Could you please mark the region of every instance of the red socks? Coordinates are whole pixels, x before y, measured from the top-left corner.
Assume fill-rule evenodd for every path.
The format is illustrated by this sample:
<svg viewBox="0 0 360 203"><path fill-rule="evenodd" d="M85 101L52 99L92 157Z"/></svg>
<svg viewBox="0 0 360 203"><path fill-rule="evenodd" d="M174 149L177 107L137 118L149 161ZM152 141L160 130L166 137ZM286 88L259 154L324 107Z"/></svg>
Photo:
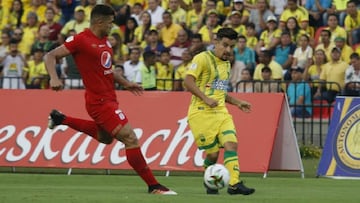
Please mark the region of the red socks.
<svg viewBox="0 0 360 203"><path fill-rule="evenodd" d="M140 149L140 147L136 148L128 149L126 149L126 154L128 162L132 167L138 174L146 183L148 186L155 185L159 184L152 173L145 160Z"/></svg>
<svg viewBox="0 0 360 203"><path fill-rule="evenodd" d="M66 116L62 124L67 125L72 128L76 130L84 133L92 137L97 140L98 136L98 128L95 122L93 121L80 119Z"/></svg>

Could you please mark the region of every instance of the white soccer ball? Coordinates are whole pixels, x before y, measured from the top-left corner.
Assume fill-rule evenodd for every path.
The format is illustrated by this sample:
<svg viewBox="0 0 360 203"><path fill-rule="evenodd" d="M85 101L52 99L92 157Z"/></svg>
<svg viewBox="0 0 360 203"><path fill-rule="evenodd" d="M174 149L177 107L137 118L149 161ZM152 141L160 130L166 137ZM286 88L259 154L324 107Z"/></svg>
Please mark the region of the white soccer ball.
<svg viewBox="0 0 360 203"><path fill-rule="evenodd" d="M225 167L224 165L220 164L213 164L206 169L204 175L204 181L207 186L211 189L221 189L228 185L229 184L230 176L229 172Z"/></svg>

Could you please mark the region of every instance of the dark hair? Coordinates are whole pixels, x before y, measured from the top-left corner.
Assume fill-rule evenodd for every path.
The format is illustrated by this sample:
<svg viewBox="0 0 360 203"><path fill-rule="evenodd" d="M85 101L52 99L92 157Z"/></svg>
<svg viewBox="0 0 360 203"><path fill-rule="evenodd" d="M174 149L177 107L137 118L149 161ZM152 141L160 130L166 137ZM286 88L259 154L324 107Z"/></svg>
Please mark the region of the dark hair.
<svg viewBox="0 0 360 203"><path fill-rule="evenodd" d="M350 55L350 59L355 59L360 60L360 57L358 53L355 52Z"/></svg>
<svg viewBox="0 0 360 203"><path fill-rule="evenodd" d="M129 17L126 21L126 23L124 35L124 43L127 43L132 42L135 36L134 33L135 30L138 26L138 24L135 18L133 17ZM128 20L129 21L132 21L134 24L134 29L132 30L129 29L127 25Z"/></svg>
<svg viewBox="0 0 360 203"><path fill-rule="evenodd" d="M246 43L247 39L244 35L240 35L239 34L238 39L244 39Z"/></svg>
<svg viewBox="0 0 360 203"><path fill-rule="evenodd" d="M112 7L109 6L104 4L99 4L95 5L91 12L90 18L92 23L94 19L100 18L106 16L115 16L115 13Z"/></svg>
<svg viewBox="0 0 360 203"><path fill-rule="evenodd" d="M201 42L202 40L202 35L198 33L194 33L191 37L193 39L200 39Z"/></svg>
<svg viewBox="0 0 360 203"><path fill-rule="evenodd" d="M358 5L358 0L351 0L347 2L347 6L348 5L352 3L356 5Z"/></svg>
<svg viewBox="0 0 360 203"><path fill-rule="evenodd" d="M251 28L255 29L255 24L251 22L250 22L246 24L246 28L250 27Z"/></svg>
<svg viewBox="0 0 360 203"><path fill-rule="evenodd" d="M143 53L143 57L144 61L150 59L151 58L155 58L156 57L156 53L152 51L146 51Z"/></svg>
<svg viewBox="0 0 360 203"><path fill-rule="evenodd" d="M331 36L331 31L327 29L324 29L320 32L326 32L329 36L330 38Z"/></svg>
<svg viewBox="0 0 360 203"><path fill-rule="evenodd" d="M261 72L270 72L271 74L272 71L270 67L266 66L264 66L261 70Z"/></svg>
<svg viewBox="0 0 360 203"><path fill-rule="evenodd" d="M219 29L219 30L216 35L218 40L221 40L223 38L228 38L232 40L236 40L238 36L238 33L231 28L223 28Z"/></svg>

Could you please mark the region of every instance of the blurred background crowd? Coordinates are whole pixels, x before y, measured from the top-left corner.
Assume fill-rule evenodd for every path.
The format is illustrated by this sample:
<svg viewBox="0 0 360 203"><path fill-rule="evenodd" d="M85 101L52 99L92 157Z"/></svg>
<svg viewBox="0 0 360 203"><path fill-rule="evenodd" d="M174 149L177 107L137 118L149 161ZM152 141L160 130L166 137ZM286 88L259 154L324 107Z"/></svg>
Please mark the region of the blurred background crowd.
<svg viewBox="0 0 360 203"><path fill-rule="evenodd" d="M285 92L289 90L282 82L308 82L311 99L321 97L331 102L338 94L359 95L360 79L360 7L359 0L182 0L23 0L2 0L0 11L1 42L0 46L1 82L0 87L6 89L48 89L47 73L42 58L50 50L63 43L67 37L81 32L88 27L91 9L98 3L110 4L116 12L113 28L108 38L113 50L114 71L119 71L128 80L140 83L148 90L184 91L182 80L193 57L200 52L213 49L213 43L216 38L216 32L223 27L231 27L240 34L231 58L232 68L230 74L229 91L244 92ZM82 81L71 56L58 60L58 74L62 77L67 88L83 88Z"/></svg>

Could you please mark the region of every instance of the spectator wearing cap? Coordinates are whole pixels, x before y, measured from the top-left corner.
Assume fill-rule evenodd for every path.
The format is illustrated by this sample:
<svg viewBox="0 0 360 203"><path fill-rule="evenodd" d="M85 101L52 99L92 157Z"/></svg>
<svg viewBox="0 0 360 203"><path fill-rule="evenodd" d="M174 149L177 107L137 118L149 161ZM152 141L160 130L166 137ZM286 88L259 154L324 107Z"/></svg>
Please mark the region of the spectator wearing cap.
<svg viewBox="0 0 360 203"><path fill-rule="evenodd" d="M69 31L73 29L74 31L75 29L76 33L79 33L90 27L90 22L86 20L85 15L85 11L83 6L77 6L74 11L74 19L67 22L62 29L61 32L60 32L63 37L66 36Z"/></svg>
<svg viewBox="0 0 360 203"><path fill-rule="evenodd" d="M276 92L281 92L281 85L272 79L272 71L270 67L266 66L264 66L261 70L261 75L263 79L262 81L255 82L254 87L255 92L261 92L265 93Z"/></svg>
<svg viewBox="0 0 360 203"><path fill-rule="evenodd" d="M279 25L280 29L284 29L286 24L285 24L288 18L294 16L296 17L297 21L301 28L302 29L307 30L308 28L309 18L309 14L307 10L303 7L298 5L298 0L288 0L286 9L284 11L281 15L280 18L280 23Z"/></svg>
<svg viewBox="0 0 360 203"><path fill-rule="evenodd" d="M335 99L336 96L341 92L345 85L345 81L344 83L346 69L348 68L348 64L345 62L341 60L341 51L339 48L335 47L331 49L331 60L327 63L325 64L320 76L320 80L323 81L328 82L326 85L326 91L321 95L316 94L317 99L318 98L325 99L329 102L327 103L332 103ZM320 85L319 88L321 87Z"/></svg>
<svg viewBox="0 0 360 203"><path fill-rule="evenodd" d="M268 5L266 0L258 0L256 5L256 9L252 9L250 13L249 22L255 24L255 29L258 36L260 36L261 32L266 29L267 29L267 20L269 16L274 16L273 12L269 9Z"/></svg>
<svg viewBox="0 0 360 203"><path fill-rule="evenodd" d="M347 34L344 28L340 26L339 27L337 16L335 14L332 14L328 15L327 23L328 25L325 29L329 30L331 32L331 36L330 41L333 42L334 42L335 38L338 37L342 37L346 39L347 35Z"/></svg>
<svg viewBox="0 0 360 203"><path fill-rule="evenodd" d="M166 10L163 14L163 25L160 31L160 37L165 47L170 47L176 40L178 36L179 31L183 29L183 27L178 24L174 23L173 22L171 13L167 11Z"/></svg>
<svg viewBox="0 0 360 203"><path fill-rule="evenodd" d="M347 33L348 34L349 44L352 46L357 44L360 43L360 11L357 7L358 1L354 0L351 0L347 2L347 15L345 18L344 26Z"/></svg>
<svg viewBox="0 0 360 203"><path fill-rule="evenodd" d="M360 57L358 53L354 53L350 55L351 63L351 64L347 69L345 73L345 89L344 94L347 96L360 96Z"/></svg>
<svg viewBox="0 0 360 203"><path fill-rule="evenodd" d="M272 58L273 55L271 51L267 50L262 50L259 54L259 62L258 64L255 68L254 77L253 75L254 80L263 80L263 78L261 74L261 71L263 67L267 66L271 69L272 75L271 79L274 80L282 80L283 78L283 70L281 65L279 64L274 60Z"/></svg>
<svg viewBox="0 0 360 203"><path fill-rule="evenodd" d="M44 60L43 62L44 51L42 48L38 47L33 49L32 59L27 62L27 67L23 68L26 75L26 88L29 89L43 89L47 88L47 84L48 82L47 78L48 74L45 65Z"/></svg>
<svg viewBox="0 0 360 203"><path fill-rule="evenodd" d="M160 53L165 50L165 46L163 44L160 40L159 38L159 34L157 30L153 29L152 30L151 29L147 35L147 45L144 50L145 52L147 51L151 51L155 53L158 59L160 57Z"/></svg>
<svg viewBox="0 0 360 203"><path fill-rule="evenodd" d="M250 15L250 14L249 10L245 8L244 0L233 0L233 4L232 11L238 11L240 14L241 20L241 24L242 24L246 25L244 24L248 23Z"/></svg>
<svg viewBox="0 0 360 203"><path fill-rule="evenodd" d="M335 38L334 43L335 41L335 46L341 50L341 60L345 61L346 63L350 64L350 56L353 52L353 50L350 46L346 44L346 39L338 36L338 37Z"/></svg>
<svg viewBox="0 0 360 203"><path fill-rule="evenodd" d="M203 15L199 16L199 18L198 25L197 25L199 30L205 25L206 25L208 20L210 12L212 14L216 13L217 17L218 24L221 25L226 20L226 16L218 12L217 7L217 0L207 0L205 6L206 4L205 9L203 13Z"/></svg>
<svg viewBox="0 0 360 203"><path fill-rule="evenodd" d="M206 24L202 26L200 30L199 29L199 34L203 35L202 36L202 39L204 43L209 44L211 43L214 37L214 33L218 33L217 32L222 26L219 24L218 13L215 9L207 11L207 15Z"/></svg>
<svg viewBox="0 0 360 203"><path fill-rule="evenodd" d="M273 50L276 46L280 44L280 39L282 31L281 30L277 28L277 20L275 16L269 16L266 21L267 21L267 29L264 30L261 34L258 42L256 48L256 52L259 53L260 53L261 49L264 48L268 50Z"/></svg>
<svg viewBox="0 0 360 203"><path fill-rule="evenodd" d="M204 15L204 10L202 6L202 0L192 0L192 8L191 10L187 12L186 24L187 28L193 32L193 33L197 33L199 29L198 27L198 23L200 19L200 16Z"/></svg>
<svg viewBox="0 0 360 203"><path fill-rule="evenodd" d="M46 4L45 6L42 2L42 0L32 0L30 6L31 7L24 7L24 13L21 19L21 21L23 25L27 24L27 22L28 14L31 12L36 14L38 18L38 21L41 22L45 20Z"/></svg>
<svg viewBox="0 0 360 203"><path fill-rule="evenodd" d="M312 100L312 96L310 87L308 83L303 81L303 77L302 76L304 69L303 69L299 67L295 67L291 69L291 81L287 89L287 96L288 96L291 113L293 117L307 118L311 116L312 114L312 110L311 106Z"/></svg>
<svg viewBox="0 0 360 203"><path fill-rule="evenodd" d="M165 11L164 8L161 7L159 3L160 3L159 0L148 0L148 8L147 12L149 13L151 17L151 21L153 26L157 26L158 24L163 23L162 15L164 12Z"/></svg>
<svg viewBox="0 0 360 203"><path fill-rule="evenodd" d="M223 25L225 27L229 27L233 29L240 35L245 35L246 33L246 28L241 22L241 13L238 11L232 11L228 19L228 20L225 21Z"/></svg>

